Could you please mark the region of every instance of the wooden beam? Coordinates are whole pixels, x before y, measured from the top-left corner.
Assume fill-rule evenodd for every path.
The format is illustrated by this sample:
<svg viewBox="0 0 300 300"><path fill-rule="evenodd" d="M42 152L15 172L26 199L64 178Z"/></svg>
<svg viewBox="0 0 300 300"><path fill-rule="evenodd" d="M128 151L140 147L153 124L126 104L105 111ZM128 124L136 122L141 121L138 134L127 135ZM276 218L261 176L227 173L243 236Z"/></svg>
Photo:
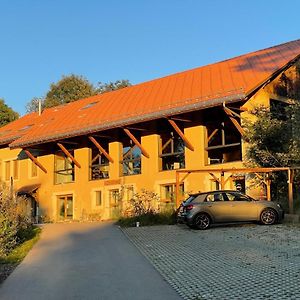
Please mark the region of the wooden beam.
<svg viewBox="0 0 300 300"><path fill-rule="evenodd" d="M182 184L186 178L190 175L189 171L188 173L186 173L182 179L181 179L179 183Z"/></svg>
<svg viewBox="0 0 300 300"><path fill-rule="evenodd" d="M219 183L220 183L220 179L213 174L214 173L209 172L209 176L210 174L214 179L216 181Z"/></svg>
<svg viewBox="0 0 300 300"><path fill-rule="evenodd" d="M294 213L293 196L293 175L294 171L290 169L288 171L288 199L289 209L289 213L292 214Z"/></svg>
<svg viewBox="0 0 300 300"><path fill-rule="evenodd" d="M236 128L239 132L242 135L240 136L244 136L245 134L244 130L243 129L239 123L234 117L236 117L240 118L240 115L239 115L231 110L224 105L226 104L223 104L223 108L225 112L229 117L231 121Z"/></svg>
<svg viewBox="0 0 300 300"><path fill-rule="evenodd" d="M239 111L244 112L248 111L248 108L244 107L238 107L240 108L234 107L228 107L228 106L226 107L232 110L236 110Z"/></svg>
<svg viewBox="0 0 300 300"><path fill-rule="evenodd" d="M175 189L176 197L176 207L177 209L180 205L179 194L179 174L180 173L176 172L176 185Z"/></svg>
<svg viewBox="0 0 300 300"><path fill-rule="evenodd" d="M224 172L221 172L220 176L221 180L220 179L221 183L221 190L224 190L225 188L225 176L224 178L225 174Z"/></svg>
<svg viewBox="0 0 300 300"><path fill-rule="evenodd" d="M105 150L98 142L94 137L90 136L88 137L92 143L96 146L100 153L102 153L112 164L114 161L113 159Z"/></svg>
<svg viewBox="0 0 300 300"><path fill-rule="evenodd" d="M81 166L68 150L60 143L57 143L58 147L62 150L65 155L70 158L75 165L79 168L81 168Z"/></svg>
<svg viewBox="0 0 300 300"><path fill-rule="evenodd" d="M127 125L127 129L139 131L147 131L148 129L138 127L128 126Z"/></svg>
<svg viewBox="0 0 300 300"><path fill-rule="evenodd" d="M45 169L42 164L38 161L36 157L33 156L29 150L25 149L24 150L24 151L26 154L36 166L40 168L44 173L47 173L46 167Z"/></svg>
<svg viewBox="0 0 300 300"><path fill-rule="evenodd" d="M170 119L177 121L188 122L188 123L192 122L192 120L184 118L176 117L171 117Z"/></svg>
<svg viewBox="0 0 300 300"><path fill-rule="evenodd" d="M144 156L148 158L150 157L146 150L144 148L141 144L127 128L123 128L124 131L134 143L141 151Z"/></svg>
<svg viewBox="0 0 300 300"><path fill-rule="evenodd" d="M185 136L184 134L173 120L169 119L168 120L168 121L174 129L182 139L184 142L187 148L191 150L192 151L194 151L194 147L193 146L188 140Z"/></svg>
<svg viewBox="0 0 300 300"><path fill-rule="evenodd" d="M61 141L58 141L61 143L73 145L78 145L79 143L78 142L74 142L65 140Z"/></svg>
<svg viewBox="0 0 300 300"><path fill-rule="evenodd" d="M210 135L207 140L207 143L211 142L210 141L213 137L219 130L218 128L214 130Z"/></svg>

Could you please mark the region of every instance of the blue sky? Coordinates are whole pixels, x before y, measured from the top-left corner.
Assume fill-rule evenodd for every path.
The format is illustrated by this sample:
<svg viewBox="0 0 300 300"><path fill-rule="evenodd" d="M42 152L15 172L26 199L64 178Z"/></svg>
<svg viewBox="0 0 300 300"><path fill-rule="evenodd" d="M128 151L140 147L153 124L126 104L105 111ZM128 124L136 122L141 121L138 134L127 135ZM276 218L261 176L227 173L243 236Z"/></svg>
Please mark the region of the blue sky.
<svg viewBox="0 0 300 300"><path fill-rule="evenodd" d="M128 79L133 83L137 83L229 58L246 53L300 38L300 23L299 19L300 0L253 0L249 1L225 0L75 0L0 0L0 96L8 105L21 114L25 114L25 104L34 97L41 97L45 95L51 83L56 82L64 75L74 74L82 75L93 83L114 81L120 79Z"/></svg>

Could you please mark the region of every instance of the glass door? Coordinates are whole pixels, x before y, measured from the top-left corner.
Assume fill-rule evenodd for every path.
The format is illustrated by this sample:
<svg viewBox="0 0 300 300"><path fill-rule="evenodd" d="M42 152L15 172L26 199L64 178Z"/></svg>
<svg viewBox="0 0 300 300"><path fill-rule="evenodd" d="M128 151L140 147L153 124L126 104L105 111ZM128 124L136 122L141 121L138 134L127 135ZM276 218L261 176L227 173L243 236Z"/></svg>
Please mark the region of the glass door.
<svg viewBox="0 0 300 300"><path fill-rule="evenodd" d="M73 196L71 195L61 195L63 196L58 196L58 210L59 216L58 216L60 220L64 220L73 219Z"/></svg>

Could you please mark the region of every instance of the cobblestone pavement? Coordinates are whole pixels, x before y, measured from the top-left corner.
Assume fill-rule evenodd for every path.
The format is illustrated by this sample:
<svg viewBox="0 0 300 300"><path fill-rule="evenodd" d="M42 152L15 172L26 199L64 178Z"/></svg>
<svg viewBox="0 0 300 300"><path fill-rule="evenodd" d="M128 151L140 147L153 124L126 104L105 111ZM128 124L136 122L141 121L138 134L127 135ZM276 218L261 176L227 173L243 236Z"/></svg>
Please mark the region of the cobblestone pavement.
<svg viewBox="0 0 300 300"><path fill-rule="evenodd" d="M263 226L249 224L212 228L206 231L191 230L184 225L143 227L122 229L125 234L150 261L154 266L177 292L183 299L219 299L223 300L230 299L290 299L300 299L300 227L294 227L286 225Z"/></svg>

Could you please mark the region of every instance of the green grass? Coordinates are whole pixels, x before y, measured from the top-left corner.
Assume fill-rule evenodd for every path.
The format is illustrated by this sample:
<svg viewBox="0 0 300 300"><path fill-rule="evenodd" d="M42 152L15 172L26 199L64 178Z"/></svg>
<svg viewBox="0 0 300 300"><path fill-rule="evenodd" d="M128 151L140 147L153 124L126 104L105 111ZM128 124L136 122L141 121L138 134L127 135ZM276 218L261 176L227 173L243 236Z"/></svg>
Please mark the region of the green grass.
<svg viewBox="0 0 300 300"><path fill-rule="evenodd" d="M4 257L0 255L0 283L5 280L5 279L14 269L25 257L27 254L38 240L41 232L41 229L37 227L33 227L32 229L24 234L24 236L26 240L15 248L10 254Z"/></svg>
<svg viewBox="0 0 300 300"><path fill-rule="evenodd" d="M147 213L139 216L129 217L122 217L118 220L118 224L122 227L134 227L136 226L136 222L139 222L141 227L142 226L165 225L172 225L176 223L175 213L173 212L164 212L160 213Z"/></svg>

